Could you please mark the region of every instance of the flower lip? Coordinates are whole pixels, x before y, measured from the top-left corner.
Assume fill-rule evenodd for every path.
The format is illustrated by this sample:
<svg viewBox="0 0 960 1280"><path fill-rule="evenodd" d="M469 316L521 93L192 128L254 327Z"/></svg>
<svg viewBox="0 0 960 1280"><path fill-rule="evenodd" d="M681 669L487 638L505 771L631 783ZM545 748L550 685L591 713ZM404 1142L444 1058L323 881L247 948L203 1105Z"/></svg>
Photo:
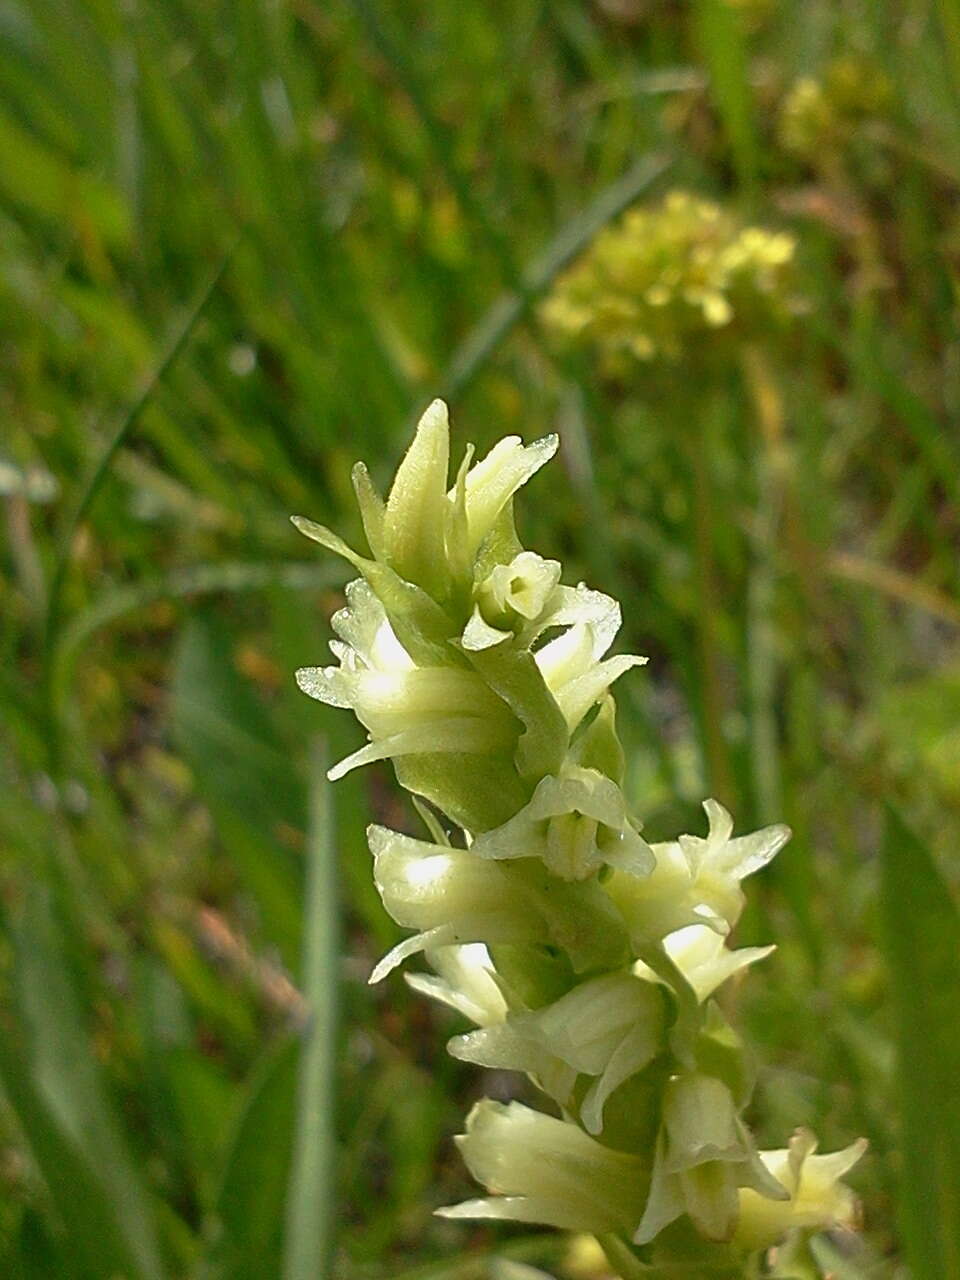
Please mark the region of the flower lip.
<svg viewBox="0 0 960 1280"><path fill-rule="evenodd" d="M763 1199L747 1187L740 1190L740 1218L736 1235L736 1242L749 1249L766 1248L792 1229L812 1231L834 1228L853 1228L857 1225L858 1205L855 1195L841 1180L862 1157L868 1148L867 1140L859 1139L840 1151L821 1156L816 1154L818 1140L808 1129L797 1129L786 1149L759 1152L760 1158L772 1176L780 1182L786 1193L786 1201L778 1203Z"/></svg>

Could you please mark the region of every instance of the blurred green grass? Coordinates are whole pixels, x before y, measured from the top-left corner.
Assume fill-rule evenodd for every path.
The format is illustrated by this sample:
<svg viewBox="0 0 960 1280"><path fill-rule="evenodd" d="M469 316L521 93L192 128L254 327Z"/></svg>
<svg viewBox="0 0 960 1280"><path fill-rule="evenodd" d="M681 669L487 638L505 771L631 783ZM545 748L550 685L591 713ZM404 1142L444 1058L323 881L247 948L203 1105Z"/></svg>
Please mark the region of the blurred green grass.
<svg viewBox="0 0 960 1280"><path fill-rule="evenodd" d="M654 837L698 821L699 798L719 789L744 826L776 810L794 826L794 842L758 883L743 940L778 940L779 955L735 997L763 1065L756 1123L766 1146L803 1121L831 1148L865 1132L873 1149L854 1179L864 1200L867 1245L854 1274L952 1277L950 1244L916 1245L922 1203L950 1203L953 1164L919 1159L915 1100L951 1048L906 1040L904 950L879 889L885 801L930 862L906 862L956 891L960 793L960 363L956 360L960 109L955 2L542 0L191 3L187 0L4 0L0 5L0 482L5 510L0 645L0 1039L0 1271L13 1277L317 1276L334 1231L336 1277L481 1276L494 1249L563 1269L551 1238L453 1227L429 1214L467 1189L449 1139L481 1082L441 1052L452 1024L394 981L372 992L364 983L374 957L396 938L371 886L363 825L398 805L386 773L348 779L321 795L311 744L324 737L334 759L357 743L350 719L306 702L291 672L321 655L344 574L301 544L286 518L299 510L358 537L348 469L361 456L379 481L391 473L418 408L444 391L461 441L562 431L562 464L525 506L525 540L625 602L624 646L652 657L623 695L633 803ZM600 382L588 361L555 354L531 305L605 221L679 184L797 234L804 316L717 375L691 367L622 386ZM888 88L874 110L841 120L824 145L803 156L786 146L779 120L798 77L827 82L839 58L866 68ZM914 991L956 975L924 936L956 947L954 909L933 891L910 898L907 874L892 905L912 917ZM309 1030L319 993L340 984L340 1033L319 1047ZM340 948L315 924L339 881ZM309 815L336 805L333 846ZM328 1137L316 1111L332 1087L338 1099Z"/></svg>

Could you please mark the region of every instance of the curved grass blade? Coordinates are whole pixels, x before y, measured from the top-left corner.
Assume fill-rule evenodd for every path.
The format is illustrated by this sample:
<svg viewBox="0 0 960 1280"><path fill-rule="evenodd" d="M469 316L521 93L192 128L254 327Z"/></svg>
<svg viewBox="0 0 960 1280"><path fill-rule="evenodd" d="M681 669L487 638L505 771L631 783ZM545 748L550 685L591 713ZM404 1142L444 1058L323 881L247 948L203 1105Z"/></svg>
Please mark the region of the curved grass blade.
<svg viewBox="0 0 960 1280"><path fill-rule="evenodd" d="M201 289L196 301L186 314L165 353L133 402L123 414L83 482L60 538L49 587L44 637L44 650L48 681L50 664L60 624L61 598L72 546L78 527L95 499L116 455L144 409L186 345L199 319L207 307L231 260L239 241L238 236ZM48 705L49 719L48 726L51 767L56 773L59 760L59 744L56 718Z"/></svg>
<svg viewBox="0 0 960 1280"><path fill-rule="evenodd" d="M19 1056L12 1048L6 1033L0 1039L0 1080L5 1098L25 1135L33 1158L53 1201L60 1230L47 1243L62 1264L56 1274L75 1276L78 1265L88 1275L96 1274L98 1268L107 1268L111 1273L126 1274L133 1261L116 1223L113 1203L98 1181L88 1162L63 1130Z"/></svg>
<svg viewBox="0 0 960 1280"><path fill-rule="evenodd" d="M226 562L222 564L202 564L174 570L162 576L106 591L90 605L70 619L57 636L52 658L53 704L55 711L61 706L65 687L76 659L85 643L101 629L122 617L162 600L169 600L224 593L232 594L278 587L293 590L313 590L340 585L348 575L339 563L285 562Z"/></svg>
<svg viewBox="0 0 960 1280"><path fill-rule="evenodd" d="M670 158L648 154L642 158L619 179L603 190L585 210L568 221L543 251L522 274L518 288L502 294L492 305L455 351L441 380L437 394L441 398L452 400L470 384L496 349L518 322L522 320L536 300L544 294L562 270L587 247L600 230L644 194L670 168Z"/></svg>
<svg viewBox="0 0 960 1280"><path fill-rule="evenodd" d="M287 745L249 683L234 666L232 633L215 613L198 611L185 625L175 655L171 688L171 722L174 741L192 770L200 794L209 807L224 848L257 900L263 925L288 965L296 962L301 928L299 859L280 837L284 830L303 831L306 826L306 793L300 776L291 763Z"/></svg>

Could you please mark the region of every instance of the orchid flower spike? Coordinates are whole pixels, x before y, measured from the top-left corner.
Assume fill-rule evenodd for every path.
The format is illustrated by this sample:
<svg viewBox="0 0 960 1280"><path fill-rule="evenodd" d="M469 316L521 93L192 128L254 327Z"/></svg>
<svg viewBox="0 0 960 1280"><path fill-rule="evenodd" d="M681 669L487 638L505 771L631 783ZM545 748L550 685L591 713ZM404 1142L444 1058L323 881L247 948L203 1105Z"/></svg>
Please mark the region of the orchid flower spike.
<svg viewBox="0 0 960 1280"><path fill-rule="evenodd" d="M372 982L421 953L433 970L406 979L463 1021L449 1040L450 1053L477 1066L522 1073L548 1098L553 1114L488 1100L476 1104L458 1141L468 1168L489 1194L437 1211L450 1218L506 1218L616 1239L616 1256L636 1259L636 1271L696 1255L711 1274L742 1274L769 1245L855 1219L855 1198L839 1180L862 1153L862 1143L823 1157L805 1134L784 1151L757 1152L743 1118L754 1080L745 1051L715 999L721 986L774 949L728 945L744 903L742 881L765 866L790 836L782 824L736 836L732 817L717 801L705 801L708 833L648 844L631 804L612 688L644 658L611 652L621 621L620 605L602 592L562 582L562 565L522 547L513 521L513 499L557 450L554 435L527 445L515 436L500 441L478 462L470 446L451 480L448 410L437 400L427 409L385 499L359 462L353 479L369 548L359 553L322 525L297 517L300 531L350 562L358 573L333 621L332 665L301 668L296 679L310 697L354 712L368 739L330 771L331 780L372 761L389 761L425 819L426 839L374 825L368 831L375 883L388 914L410 933L373 968ZM716 300L694 300L714 324Z"/></svg>

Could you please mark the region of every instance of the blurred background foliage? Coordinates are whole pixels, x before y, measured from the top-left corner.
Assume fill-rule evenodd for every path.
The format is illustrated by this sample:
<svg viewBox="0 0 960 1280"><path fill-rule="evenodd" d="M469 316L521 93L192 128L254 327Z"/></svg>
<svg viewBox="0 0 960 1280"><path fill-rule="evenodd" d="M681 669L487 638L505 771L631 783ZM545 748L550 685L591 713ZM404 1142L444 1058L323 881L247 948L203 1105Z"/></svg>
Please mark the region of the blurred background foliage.
<svg viewBox="0 0 960 1280"><path fill-rule="evenodd" d="M460 442L561 431L563 460L532 485L521 510L524 541L624 602L623 647L652 658L620 691L633 803L651 838L702 827L699 799L718 794L744 826L783 816L795 839L753 888L741 942L777 939L779 952L731 997L763 1065L754 1122L763 1146L779 1146L801 1121L831 1149L865 1133L873 1148L852 1179L864 1201L865 1244L821 1243L837 1276L960 1276L960 1159L956 844L960 821L960 346L960 7L955 0L482 0L3 0L0 4L0 488L4 510L0 686L0 1273L13 1277L517 1277L532 1274L517 1258L567 1277L601 1274L553 1235L441 1223L430 1211L470 1193L449 1138L474 1096L518 1089L447 1059L441 1044L458 1026L393 979L374 991L364 984L373 960L397 937L370 884L365 821L410 822L384 770L324 787L316 740L336 759L359 742L353 718L310 704L293 686L292 669L321 659L345 570L297 538L286 517L302 511L359 540L348 469L359 456L382 483L396 464L416 414L435 393L448 396ZM554 342L538 306L565 267L628 207L658 206L673 187L719 203L735 219L795 238L790 318L730 332L722 349L692 340L677 359L603 368L588 348Z"/></svg>

